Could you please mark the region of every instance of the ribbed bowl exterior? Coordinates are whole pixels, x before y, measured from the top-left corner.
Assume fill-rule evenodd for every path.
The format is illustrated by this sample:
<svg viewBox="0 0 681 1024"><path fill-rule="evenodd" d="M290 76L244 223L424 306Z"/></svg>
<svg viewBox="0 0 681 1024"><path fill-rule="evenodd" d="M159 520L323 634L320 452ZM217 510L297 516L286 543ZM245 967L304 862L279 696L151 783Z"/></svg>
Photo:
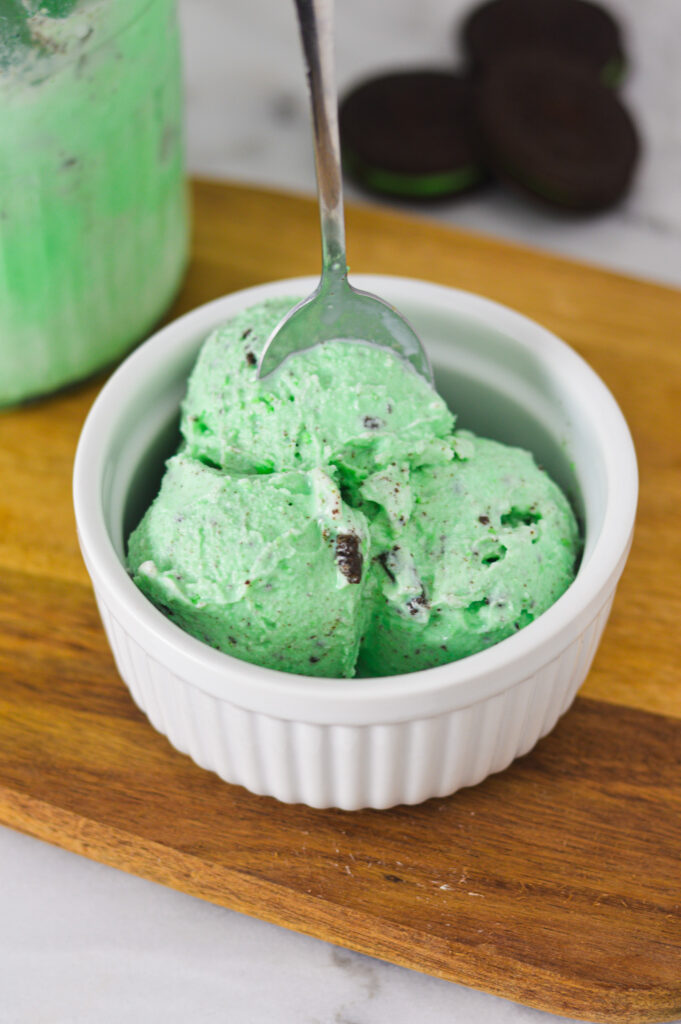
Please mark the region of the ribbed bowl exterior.
<svg viewBox="0 0 681 1024"><path fill-rule="evenodd" d="M175 420L186 377L200 343L213 327L251 305L278 295L308 294L317 282L309 278L263 284L205 305L161 330L116 371L96 401L83 428L74 469L74 503L80 543L117 666L136 703L173 746L226 781L281 801L349 810L419 803L478 783L532 749L566 711L587 674L605 625L633 535L638 479L635 453L626 421L604 384L574 351L538 325L482 297L411 279L358 275L356 285L396 303L420 332L441 379L443 397L465 394L456 382L482 383L504 410L504 429L518 432L531 408L531 433L537 442L548 434L570 458L584 523L584 552L574 581L552 607L521 631L471 658L406 675L363 680L318 679L261 668L217 651L182 632L143 597L125 571L125 539L140 477L160 458L158 444ZM494 424L468 407L471 426L482 433Z"/></svg>
<svg viewBox="0 0 681 1024"><path fill-rule="evenodd" d="M499 694L435 716L394 723L381 722L352 726L295 721L260 713L210 695L157 660L121 624L100 589L95 588L99 609L118 669L139 708L176 749L190 756L200 767L214 771L227 782L241 785L256 794L271 796L283 802L355 810L368 807L379 809L449 795L507 767L515 758L530 751L570 706L590 667L609 614L615 590L587 628L541 669Z"/></svg>

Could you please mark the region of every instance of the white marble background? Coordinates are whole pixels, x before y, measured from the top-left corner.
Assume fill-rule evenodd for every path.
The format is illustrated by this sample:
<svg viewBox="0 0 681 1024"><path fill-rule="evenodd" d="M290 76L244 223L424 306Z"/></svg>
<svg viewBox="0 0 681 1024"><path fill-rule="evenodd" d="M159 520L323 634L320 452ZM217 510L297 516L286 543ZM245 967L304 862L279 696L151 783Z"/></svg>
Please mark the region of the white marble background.
<svg viewBox="0 0 681 1024"><path fill-rule="evenodd" d="M88 861L6 829L0 829L0 1024L273 1024L399 1024L426 1017L430 1024L555 1024L561 1019L452 984L372 960L208 904ZM512 239L660 281L681 285L681 77L677 54L681 32L681 4L676 0L609 0L625 26L633 66L623 91L640 127L646 151L631 195L620 208L593 218L572 220L546 213L502 190L428 208L427 214L437 220ZM315 191L305 87L291 0L180 0L185 49L189 166L195 172L306 192ZM450 63L453 55L452 28L469 4L460 0L338 0L338 77L342 89L362 75L399 64ZM351 187L347 198L360 198Z"/></svg>
<svg viewBox="0 0 681 1024"><path fill-rule="evenodd" d="M625 202L610 212L575 218L546 211L502 188L416 209L443 222L518 241L647 278L681 286L681 74L678 51L681 38L681 3L677 0L607 0L623 28L631 66L621 94L634 116L642 138L643 154L633 188ZM315 188L306 88L291 0L181 0L186 52L189 162L194 172L312 193ZM455 28L476 0L337 0L337 75L341 92L363 76L399 66L454 66L459 59ZM349 185L346 198L376 202ZM352 242L348 239L350 263Z"/></svg>

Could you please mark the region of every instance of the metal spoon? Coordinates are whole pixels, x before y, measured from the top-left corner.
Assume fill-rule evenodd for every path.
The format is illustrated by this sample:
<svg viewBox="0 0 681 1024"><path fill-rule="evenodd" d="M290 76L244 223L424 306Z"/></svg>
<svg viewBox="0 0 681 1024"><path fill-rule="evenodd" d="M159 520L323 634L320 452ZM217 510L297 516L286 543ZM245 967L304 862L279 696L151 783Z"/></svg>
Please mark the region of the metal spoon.
<svg viewBox="0 0 681 1024"><path fill-rule="evenodd" d="M417 371L432 383L432 372L426 355L416 334L403 317L389 304L373 294L353 288L347 279L342 183L333 54L333 0L295 0L308 76L312 109L316 168L322 239L322 271L320 283L312 295L295 306L272 332L262 352L257 374L261 378L275 370L288 355L311 347L319 342L337 339L363 340L392 349L411 362Z"/></svg>

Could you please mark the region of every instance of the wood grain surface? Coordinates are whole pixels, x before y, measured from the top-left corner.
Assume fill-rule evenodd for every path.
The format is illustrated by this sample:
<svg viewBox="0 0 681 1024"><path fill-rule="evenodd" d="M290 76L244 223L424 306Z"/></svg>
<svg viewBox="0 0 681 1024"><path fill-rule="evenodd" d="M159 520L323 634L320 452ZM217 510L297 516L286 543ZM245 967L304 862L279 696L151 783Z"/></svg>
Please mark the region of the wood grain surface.
<svg viewBox="0 0 681 1024"><path fill-rule="evenodd" d="M349 813L285 806L223 783L178 753L148 725L115 672L77 547L70 495L72 462L80 426L105 375L45 400L0 414L0 822L64 847L217 903L404 965L557 1013L597 1021L663 1021L681 1017L681 600L679 592L681 481L681 295L673 291L395 214L359 207L347 211L351 270L408 275L481 292L539 320L571 343L609 383L630 424L641 463L641 497L635 542L605 637L581 696L549 737L505 772L447 799L390 811ZM270 279L317 272L319 243L316 207L308 199L204 182L194 186L195 231L193 261L172 316L218 295Z"/></svg>

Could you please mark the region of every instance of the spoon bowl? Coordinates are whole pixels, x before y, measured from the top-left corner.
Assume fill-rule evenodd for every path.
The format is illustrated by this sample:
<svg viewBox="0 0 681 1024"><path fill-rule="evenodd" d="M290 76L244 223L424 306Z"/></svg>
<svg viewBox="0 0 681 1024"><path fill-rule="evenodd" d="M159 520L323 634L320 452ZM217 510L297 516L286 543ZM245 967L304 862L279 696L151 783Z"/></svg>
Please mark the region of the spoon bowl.
<svg viewBox="0 0 681 1024"><path fill-rule="evenodd" d="M288 355L309 348L318 343L338 339L359 340L392 349L412 363L417 372L433 383L432 369L418 337L404 317L390 304L372 293L354 288L343 274L337 278L323 277L315 292L297 304L277 326L266 343L259 363L259 376L263 378L276 369Z"/></svg>
<svg viewBox="0 0 681 1024"><path fill-rule="evenodd" d="M407 360L432 384L433 378L428 358L416 333L395 308L375 295L353 288L347 280L347 271L336 91L333 67L333 23L332 0L295 0L304 54L307 66L312 112L315 157L322 240L322 273L320 282L314 293L294 307L272 332L262 352L258 368L259 379L268 376L292 353L305 350L321 342L339 339L363 341L391 349Z"/></svg>

